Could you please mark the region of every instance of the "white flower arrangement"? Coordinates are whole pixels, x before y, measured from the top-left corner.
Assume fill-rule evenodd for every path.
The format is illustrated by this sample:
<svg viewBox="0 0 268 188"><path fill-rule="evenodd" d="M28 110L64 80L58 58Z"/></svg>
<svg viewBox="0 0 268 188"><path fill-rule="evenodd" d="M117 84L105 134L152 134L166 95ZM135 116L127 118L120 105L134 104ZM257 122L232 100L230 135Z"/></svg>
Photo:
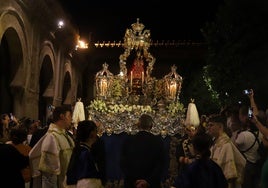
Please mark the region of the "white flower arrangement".
<svg viewBox="0 0 268 188"><path fill-rule="evenodd" d="M125 112L130 112L147 113L154 113L154 110L150 107L152 106L147 105L143 106L144 105L125 105L121 104L107 105L104 101L100 100L93 100L89 106L86 108L89 110L95 110L99 112L104 112L113 114L117 114Z"/></svg>
<svg viewBox="0 0 268 188"><path fill-rule="evenodd" d="M184 114L186 110L183 105L183 104L177 101L166 106L166 109L155 110L149 105L139 105L117 104L113 104L107 103L102 100L96 99L91 101L90 105L86 107L89 113L89 119L99 122L100 128L100 134L107 133L107 135L118 134L123 132L127 132L133 134L137 133L138 129L136 125L141 114L148 114L154 118L155 128L151 130L154 135L161 134L164 138L168 135L174 135L182 131Z"/></svg>
<svg viewBox="0 0 268 188"><path fill-rule="evenodd" d="M101 112L106 112L108 109L105 102L101 100L93 100L87 108L89 110L95 110Z"/></svg>
<svg viewBox="0 0 268 188"><path fill-rule="evenodd" d="M182 112L180 113L184 113L185 111L184 105L181 103L177 101L178 102L170 103L167 107L167 111L171 116L175 116L179 113Z"/></svg>

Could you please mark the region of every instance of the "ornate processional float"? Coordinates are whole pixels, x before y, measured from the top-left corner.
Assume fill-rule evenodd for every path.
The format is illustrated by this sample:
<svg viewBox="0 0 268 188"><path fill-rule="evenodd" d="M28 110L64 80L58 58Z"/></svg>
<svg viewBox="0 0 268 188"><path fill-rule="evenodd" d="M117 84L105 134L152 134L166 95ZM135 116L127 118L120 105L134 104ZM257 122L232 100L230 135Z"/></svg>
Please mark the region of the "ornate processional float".
<svg viewBox="0 0 268 188"><path fill-rule="evenodd" d="M151 75L156 60L149 51L150 43L151 45L150 31L144 29L144 25L137 18L137 22L132 24L130 28L126 29L124 40L124 53L119 56L119 61L120 73L115 75L109 71L109 65L104 62L102 70L96 73L95 80L95 98L87 107L89 118L100 123L100 134L106 133L108 135L126 132L130 134L135 134L138 130L136 125L141 114L146 113L152 116L154 120L154 125L151 131L153 134L165 136L170 135L183 134L184 130L185 109L183 104L179 100L183 79L177 72L177 67L173 65L170 72L161 79L157 79ZM131 54L134 54L134 60L132 66L127 66L127 60Z"/></svg>

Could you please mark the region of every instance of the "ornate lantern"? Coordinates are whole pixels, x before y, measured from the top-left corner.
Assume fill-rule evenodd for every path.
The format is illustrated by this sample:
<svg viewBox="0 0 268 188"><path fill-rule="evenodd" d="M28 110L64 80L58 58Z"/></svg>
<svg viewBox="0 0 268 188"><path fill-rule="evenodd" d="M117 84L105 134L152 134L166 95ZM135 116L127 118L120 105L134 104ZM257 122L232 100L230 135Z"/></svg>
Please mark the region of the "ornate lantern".
<svg viewBox="0 0 268 188"><path fill-rule="evenodd" d="M165 95L167 100L170 101L176 101L174 100L179 99L179 95L181 90L182 81L182 77L176 72L177 67L174 64L171 68L171 72L164 77L165 87Z"/></svg>
<svg viewBox="0 0 268 188"><path fill-rule="evenodd" d="M106 63L103 64L103 69L101 71L97 72L96 77L96 85L97 97L101 99L106 99L110 97L111 95L111 88L113 80L113 75L108 69L108 64Z"/></svg>

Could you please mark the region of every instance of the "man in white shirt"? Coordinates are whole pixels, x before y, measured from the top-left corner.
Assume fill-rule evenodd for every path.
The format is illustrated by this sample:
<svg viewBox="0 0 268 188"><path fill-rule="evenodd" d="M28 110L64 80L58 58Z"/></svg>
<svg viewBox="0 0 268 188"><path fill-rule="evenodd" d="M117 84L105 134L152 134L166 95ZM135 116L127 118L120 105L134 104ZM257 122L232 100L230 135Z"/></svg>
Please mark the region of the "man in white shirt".
<svg viewBox="0 0 268 188"><path fill-rule="evenodd" d="M41 177L42 181L39 185L34 182L33 188L37 187L48 188L64 188L64 181L69 162L74 144L73 138L68 135L66 130L71 126L72 118L72 113L71 108L65 106L61 106L55 108L53 112L53 123L50 124L47 132L38 142L31 151L29 155L33 174L33 177Z"/></svg>

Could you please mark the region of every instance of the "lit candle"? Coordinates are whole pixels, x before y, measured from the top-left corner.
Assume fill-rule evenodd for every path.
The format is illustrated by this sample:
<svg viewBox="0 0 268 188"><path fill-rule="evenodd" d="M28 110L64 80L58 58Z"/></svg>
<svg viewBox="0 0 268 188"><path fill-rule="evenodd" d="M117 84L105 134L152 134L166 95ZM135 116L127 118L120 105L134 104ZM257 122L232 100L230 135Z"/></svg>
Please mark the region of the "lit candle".
<svg viewBox="0 0 268 188"><path fill-rule="evenodd" d="M142 70L142 86L144 82L144 72Z"/></svg>
<svg viewBox="0 0 268 188"><path fill-rule="evenodd" d="M107 86L108 88L107 79L106 78L102 78L100 82L100 95L102 96L106 96L107 92Z"/></svg>
<svg viewBox="0 0 268 188"><path fill-rule="evenodd" d="M170 95L172 99L175 99L176 91L177 88L176 83L171 83L170 88Z"/></svg>
<svg viewBox="0 0 268 188"><path fill-rule="evenodd" d="M103 85L102 83L103 87L103 96L106 96L107 94L107 80L105 79L103 79Z"/></svg>
<svg viewBox="0 0 268 188"><path fill-rule="evenodd" d="M131 74L133 74L131 70L130 75L130 85L132 89L132 79L133 75Z"/></svg>
<svg viewBox="0 0 268 188"><path fill-rule="evenodd" d="M102 94L103 92L103 88L102 84L103 86L102 80L101 78L100 85L100 96L104 95Z"/></svg>

